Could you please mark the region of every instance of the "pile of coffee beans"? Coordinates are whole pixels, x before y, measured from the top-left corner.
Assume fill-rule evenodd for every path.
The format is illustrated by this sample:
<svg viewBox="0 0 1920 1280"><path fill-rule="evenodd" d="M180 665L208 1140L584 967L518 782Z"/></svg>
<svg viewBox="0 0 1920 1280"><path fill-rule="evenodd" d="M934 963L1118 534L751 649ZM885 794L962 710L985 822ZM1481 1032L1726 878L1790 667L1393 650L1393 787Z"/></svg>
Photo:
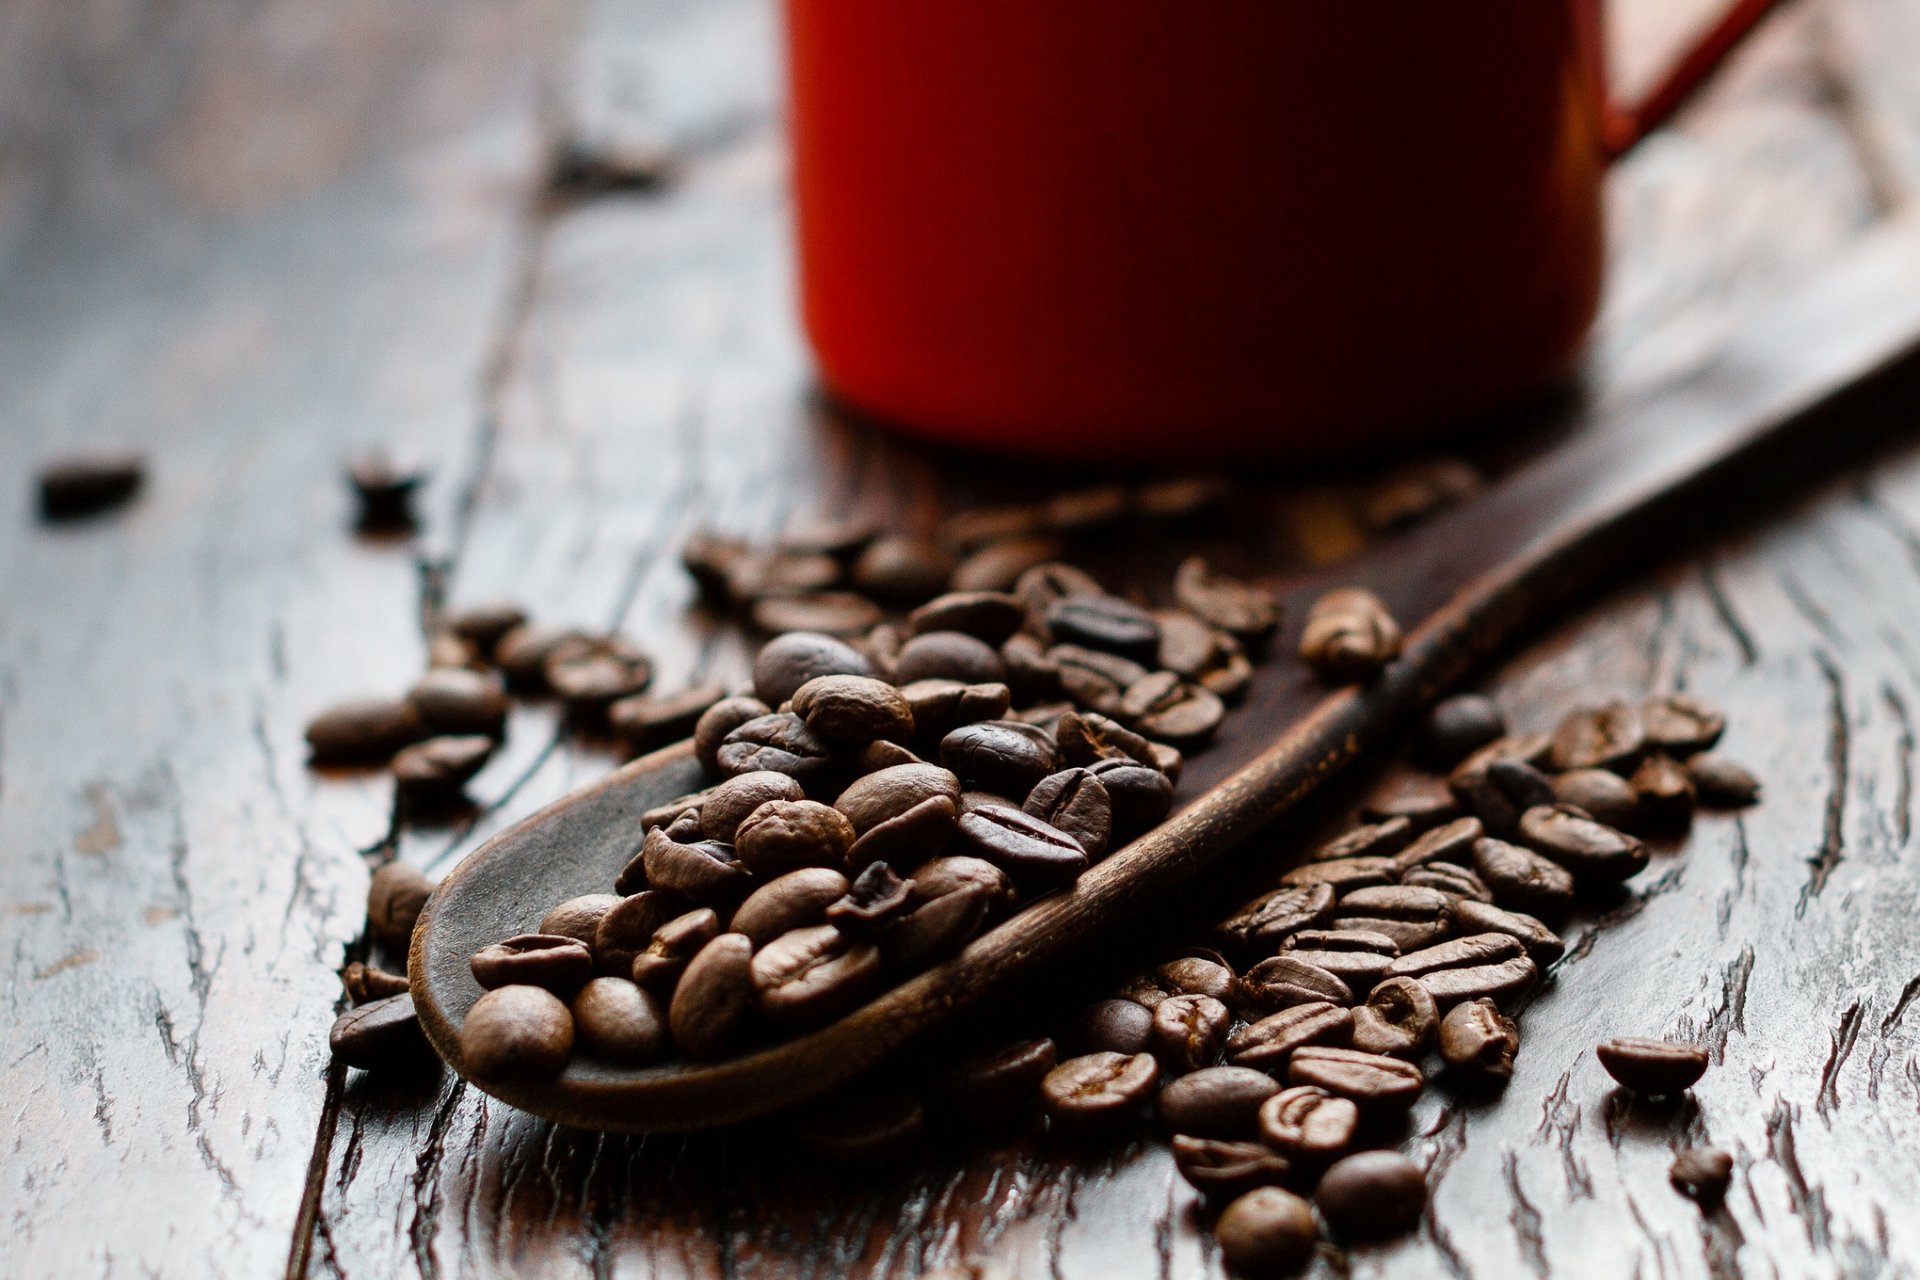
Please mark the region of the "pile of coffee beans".
<svg viewBox="0 0 1920 1280"><path fill-rule="evenodd" d="M481 1077L556 1073L577 1047L617 1063L712 1059L833 1021L884 988L945 958L1021 905L1054 891L1168 813L1187 751L1203 749L1251 675L1251 660L1278 625L1278 607L1267 594L1196 559L1181 566L1171 592L1182 608L1156 612L1107 591L1087 572L1060 561L1027 565L1005 590L948 591L851 639L815 631L787 631L766 642L754 659L752 692L714 701L693 722L692 749L714 784L642 816L631 861L603 892L554 905L528 933L498 941L471 959L483 995L464 1020L461 1045L469 1066Z"/></svg>

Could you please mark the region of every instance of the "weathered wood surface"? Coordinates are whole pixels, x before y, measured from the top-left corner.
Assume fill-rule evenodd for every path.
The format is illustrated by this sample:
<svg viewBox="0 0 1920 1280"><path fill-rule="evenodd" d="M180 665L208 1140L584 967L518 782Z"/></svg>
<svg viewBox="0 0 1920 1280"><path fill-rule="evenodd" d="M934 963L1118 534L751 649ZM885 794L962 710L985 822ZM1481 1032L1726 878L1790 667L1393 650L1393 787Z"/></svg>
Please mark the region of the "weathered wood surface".
<svg viewBox="0 0 1920 1280"><path fill-rule="evenodd" d="M563 6L198 1L171 6L15 4L0 19L0 158L0 442L19 481L40 452L102 436L143 440L156 457L150 492L123 518L54 532L32 529L24 483L0 493L0 600L0 904L10 944L1 1214L7 1273L311 1274L900 1275L976 1255L1018 1274L1216 1276L1220 1267L1158 1142L1089 1155L1038 1143L944 1153L884 1176L818 1170L770 1151L762 1135L625 1140L557 1131L445 1079L393 1084L329 1073L323 1046L341 960L356 944L367 862L392 853L440 866L612 763L529 708L474 789L482 810L449 828L392 835L383 781L306 774L298 737L305 715L335 695L403 684L419 663L422 600L514 595L551 620L623 625L658 653L664 681L742 670L738 638L695 615L670 550L698 522L764 534L809 511L857 508L912 524L981 490L984 472L887 445L814 410L788 302L770 12L763 0L598 0L562 42ZM1577 690L1687 686L1740 708L1728 747L1764 772L1768 803L1737 819L1709 818L1571 958L1525 1016L1521 1068L1501 1102L1416 1117L1439 1190L1428 1227L1404 1244L1322 1264L1364 1275L1879 1275L1919 1270L1920 1019L1910 713L1920 695L1920 453L1909 450L1659 565L1492 676L1490 684L1520 723L1544 722ZM1804 0L1775 20L1702 104L1625 164L1613 193L1620 251L1595 363L1599 395L1633 395L1705 352L1731 323L1885 215L1920 175L1913 0ZM437 470L424 533L413 547L350 540L334 462L369 439L428 457ZM1692 1106L1674 1115L1621 1107L1586 1051L1603 1034L1700 1033L1721 1055ZM1356 543L1335 478L1272 487L1221 541L1242 567L1326 558ZM664 167L664 184L540 197L550 142L569 135ZM1728 1212L1706 1220L1664 1185L1671 1147L1704 1135L1740 1155ZM1617 35L1623 77L1653 63L1677 6L1631 0ZM1113 557L1161 574L1168 548L1128 543Z"/></svg>

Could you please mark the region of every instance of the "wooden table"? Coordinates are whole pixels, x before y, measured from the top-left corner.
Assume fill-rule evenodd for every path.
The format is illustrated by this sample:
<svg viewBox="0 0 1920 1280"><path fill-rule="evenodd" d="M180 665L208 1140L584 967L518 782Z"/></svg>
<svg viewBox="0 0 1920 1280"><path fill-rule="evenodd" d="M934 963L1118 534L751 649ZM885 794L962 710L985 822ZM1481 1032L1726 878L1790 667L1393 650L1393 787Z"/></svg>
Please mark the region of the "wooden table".
<svg viewBox="0 0 1920 1280"><path fill-rule="evenodd" d="M696 614L672 551L700 523L764 535L809 512L859 510L912 526L981 492L983 473L834 422L811 401L791 304L771 6L764 0L177 0L19 0L0 15L0 443L13 481L0 487L0 584L0 881L8 1020L0 1070L0 1274L913 1276L931 1265L981 1257L1022 1276L1218 1276L1192 1196L1154 1139L1091 1155L1035 1141L937 1154L884 1175L814 1168L737 1137L616 1139L556 1130L445 1077L396 1085L330 1067L325 1043L344 959L359 949L368 870L393 855L443 870L489 835L610 766L530 706L474 788L482 809L451 827L395 829L384 777L308 773L303 721L337 695L404 687L422 663L421 618L440 603L512 595L549 620L624 627L659 655L662 685L743 669L740 637ZM1763 808L1703 822L1607 920L1589 923L1526 1020L1520 1070L1498 1103L1424 1111L1411 1151L1431 1165L1436 1206L1419 1234L1390 1248L1323 1257L1317 1275L1870 1276L1920 1271L1920 942L1912 764L1920 702L1920 452L1909 446L1739 530L1675 530L1678 552L1488 677L1517 722L1542 725L1577 692L1687 687L1738 709L1728 748L1766 776ZM1612 193L1619 248L1592 378L1601 397L1637 394L1702 355L1741 316L1810 272L1920 189L1920 1L1801 0L1774 19L1701 105L1623 164ZM140 442L154 460L148 492L120 518L37 528L26 481L38 456L114 437ZM1246 568L1332 558L1358 543L1343 475L1269 483L1226 556ZM1700 1037L1718 1059L1689 1107L1657 1112L1613 1100L1587 1049L1606 1034L1667 1032ZM434 467L418 539L375 543L350 536L340 459L374 441ZM1635 0L1616 5L1620 73L1641 80L1704 6ZM1664 1185L1673 1147L1704 1139L1738 1154L1728 1211L1706 1218ZM555 171L562 142L603 162Z"/></svg>

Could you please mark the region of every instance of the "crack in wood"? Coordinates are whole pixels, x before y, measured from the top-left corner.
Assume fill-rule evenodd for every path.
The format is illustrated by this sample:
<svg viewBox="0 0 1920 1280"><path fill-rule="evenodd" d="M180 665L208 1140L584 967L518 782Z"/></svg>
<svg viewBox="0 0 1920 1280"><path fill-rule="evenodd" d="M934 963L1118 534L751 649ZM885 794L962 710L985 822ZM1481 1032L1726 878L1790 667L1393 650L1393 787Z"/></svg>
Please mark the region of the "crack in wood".
<svg viewBox="0 0 1920 1280"><path fill-rule="evenodd" d="M1802 916L1810 900L1820 895L1834 870L1845 856L1845 811L1850 782L1850 729L1847 716L1845 680L1827 652L1816 650L1814 656L1828 688L1828 727L1827 754L1830 782L1825 801L1822 840L1817 852L1809 857L1810 873L1796 907L1796 918Z"/></svg>

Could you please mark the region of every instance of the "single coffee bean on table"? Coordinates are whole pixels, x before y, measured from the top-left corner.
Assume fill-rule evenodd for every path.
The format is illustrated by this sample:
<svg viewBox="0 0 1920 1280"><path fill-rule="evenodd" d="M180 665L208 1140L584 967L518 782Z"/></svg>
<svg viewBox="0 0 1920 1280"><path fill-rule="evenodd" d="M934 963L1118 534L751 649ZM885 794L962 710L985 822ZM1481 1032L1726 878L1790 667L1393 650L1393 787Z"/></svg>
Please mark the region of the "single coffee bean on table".
<svg viewBox="0 0 1920 1280"><path fill-rule="evenodd" d="M432 882L414 865L397 859L382 865L370 878L368 898L368 924L373 937L388 953L403 957L407 954L418 918L433 888Z"/></svg>
<svg viewBox="0 0 1920 1280"><path fill-rule="evenodd" d="M1409 1232L1417 1225L1426 1205L1428 1193L1425 1176L1420 1167L1403 1155L1389 1151L1368 1151L1345 1157L1326 1170L1315 1189L1315 1202L1330 1226L1339 1236L1356 1239L1382 1239Z"/></svg>
<svg viewBox="0 0 1920 1280"><path fill-rule="evenodd" d="M1063 1133L1087 1137L1117 1131L1134 1121L1152 1098L1159 1081L1159 1067L1152 1055L1100 1052L1066 1060L1049 1072L1042 1082L1043 1105L1054 1126Z"/></svg>
<svg viewBox="0 0 1920 1280"><path fill-rule="evenodd" d="M1416 739L1417 749L1422 758L1437 768L1448 769L1476 751L1500 739L1507 731L1505 716L1492 699L1480 694L1467 693L1450 696L1435 704L1423 718Z"/></svg>
<svg viewBox="0 0 1920 1280"><path fill-rule="evenodd" d="M1231 1064L1277 1073L1283 1071L1295 1051L1309 1044L1348 1044L1354 1027L1354 1014L1347 1008L1326 999L1302 1002L1260 1018L1231 1032L1224 1047L1226 1061Z"/></svg>
<svg viewBox="0 0 1920 1280"><path fill-rule="evenodd" d="M1722 712L1696 697L1676 693L1649 698L1641 705L1641 718L1647 743L1651 748L1682 758L1712 749L1719 741L1726 728L1726 718Z"/></svg>
<svg viewBox="0 0 1920 1280"><path fill-rule="evenodd" d="M1156 1104L1160 1119L1169 1132L1212 1138L1252 1138L1257 1132L1260 1107L1282 1087L1272 1077L1255 1069L1233 1066L1206 1066L1162 1085Z"/></svg>
<svg viewBox="0 0 1920 1280"><path fill-rule="evenodd" d="M966 1124L1002 1126L1011 1118L1020 1118L1037 1103L1042 1082L1058 1063L1058 1052L1054 1040L1044 1037L1021 1040L980 1052L938 1072L930 1081L930 1093L939 1111Z"/></svg>
<svg viewBox="0 0 1920 1280"><path fill-rule="evenodd" d="M67 520L102 513L127 503L139 490L145 478L145 463L139 454L123 451L100 449L45 460L40 466L36 480L41 518L48 521Z"/></svg>
<svg viewBox="0 0 1920 1280"><path fill-rule="evenodd" d="M1626 779L1611 771L1597 768L1568 770L1556 776L1552 782L1555 798L1561 803L1579 808L1597 821L1622 830L1633 830L1640 820L1640 796Z"/></svg>
<svg viewBox="0 0 1920 1280"><path fill-rule="evenodd" d="M410 982L405 974L388 972L360 961L352 961L342 970L342 981L351 1002L358 1004L410 992Z"/></svg>
<svg viewBox="0 0 1920 1280"><path fill-rule="evenodd" d="M433 1060L418 1022L412 996L404 991L363 1003L338 1016L329 1033L329 1047L333 1055L350 1066L372 1071L404 1067Z"/></svg>
<svg viewBox="0 0 1920 1280"><path fill-rule="evenodd" d="M1675 1188L1697 1202L1703 1209L1712 1210L1724 1200L1732 1179L1733 1159L1727 1152L1712 1148L1691 1148L1681 1152L1672 1163L1668 1177Z"/></svg>
<svg viewBox="0 0 1920 1280"><path fill-rule="evenodd" d="M1442 1020L1439 1031L1440 1053L1446 1065L1472 1084L1503 1083L1511 1077L1514 1059L1519 1047L1519 1035L1516 1023L1503 1014L1491 998L1478 998L1458 1004Z"/></svg>
<svg viewBox="0 0 1920 1280"><path fill-rule="evenodd" d="M1689 1090L1704 1073L1709 1061L1707 1051L1696 1046L1648 1038L1623 1037L1599 1044L1595 1051L1603 1067L1620 1084L1631 1091L1655 1097L1672 1096Z"/></svg>
<svg viewBox="0 0 1920 1280"><path fill-rule="evenodd" d="M1660 831L1683 831L1692 820L1697 800L1694 781L1686 766L1664 754L1655 754L1647 757L1632 774L1630 781L1638 796L1641 813L1647 826Z"/></svg>
<svg viewBox="0 0 1920 1280"><path fill-rule="evenodd" d="M1297 1270L1313 1255L1317 1239L1317 1228L1310 1205L1298 1195L1279 1187L1265 1186L1248 1192L1226 1206L1213 1228L1224 1259L1236 1274L1254 1278L1277 1277Z"/></svg>

